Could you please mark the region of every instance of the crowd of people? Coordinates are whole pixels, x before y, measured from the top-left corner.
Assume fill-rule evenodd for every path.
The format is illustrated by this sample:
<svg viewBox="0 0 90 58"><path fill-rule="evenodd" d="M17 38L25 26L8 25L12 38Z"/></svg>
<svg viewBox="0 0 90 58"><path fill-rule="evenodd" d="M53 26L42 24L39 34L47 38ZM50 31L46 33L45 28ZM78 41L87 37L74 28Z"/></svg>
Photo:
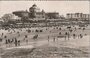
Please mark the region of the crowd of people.
<svg viewBox="0 0 90 58"><path fill-rule="evenodd" d="M10 28L6 30L6 29L1 29L1 32L2 30L5 31L0 33L0 41L1 45L0 46L5 45L7 47L18 46L23 45L23 43L29 44L28 43L33 40L34 41L38 40L39 41L40 36L42 39L45 38L47 38L43 40L47 40L49 43L51 39L54 43L55 42L61 38L63 38L65 40L70 40L71 36L74 40L75 39L79 38L78 39L84 38L82 37L88 34L84 33L84 32L86 29L86 27L81 28L83 27L69 26L70 27L66 26L62 27L58 26L55 27L41 27L31 28L33 27L29 28L16 28L18 29L14 28ZM31 38L30 35L31 35L33 34L33 35ZM47 35L44 37L42 36Z"/></svg>

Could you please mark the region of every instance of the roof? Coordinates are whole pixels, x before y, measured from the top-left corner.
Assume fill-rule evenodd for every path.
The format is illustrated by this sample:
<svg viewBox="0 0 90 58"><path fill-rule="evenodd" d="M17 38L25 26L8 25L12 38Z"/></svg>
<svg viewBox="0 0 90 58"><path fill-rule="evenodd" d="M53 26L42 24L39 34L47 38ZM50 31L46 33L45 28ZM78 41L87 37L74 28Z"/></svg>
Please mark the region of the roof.
<svg viewBox="0 0 90 58"><path fill-rule="evenodd" d="M48 14L60 14L57 12L48 12L50 13L45 13Z"/></svg>
<svg viewBox="0 0 90 58"><path fill-rule="evenodd" d="M34 6L33 4L31 8L30 6L30 9L41 9L39 8L38 8L36 4L34 4Z"/></svg>
<svg viewBox="0 0 90 58"><path fill-rule="evenodd" d="M29 13L26 11L20 10L22 11L15 11L12 13Z"/></svg>
<svg viewBox="0 0 90 58"><path fill-rule="evenodd" d="M42 14L42 12L35 12L38 14Z"/></svg>
<svg viewBox="0 0 90 58"><path fill-rule="evenodd" d="M33 6L38 6L35 4L33 4Z"/></svg>

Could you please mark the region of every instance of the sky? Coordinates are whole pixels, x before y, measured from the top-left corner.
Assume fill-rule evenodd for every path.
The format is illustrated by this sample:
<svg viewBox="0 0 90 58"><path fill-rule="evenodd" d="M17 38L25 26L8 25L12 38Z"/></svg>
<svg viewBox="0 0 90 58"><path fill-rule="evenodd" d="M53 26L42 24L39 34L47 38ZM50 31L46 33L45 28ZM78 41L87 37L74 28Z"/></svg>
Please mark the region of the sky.
<svg viewBox="0 0 90 58"><path fill-rule="evenodd" d="M34 4L35 4L42 10L43 8L45 12L59 12L60 15L64 15L64 16L68 13L82 13L89 14L89 1L0 1L0 16L1 18L4 14L11 13L14 11L23 10L29 10L30 7Z"/></svg>

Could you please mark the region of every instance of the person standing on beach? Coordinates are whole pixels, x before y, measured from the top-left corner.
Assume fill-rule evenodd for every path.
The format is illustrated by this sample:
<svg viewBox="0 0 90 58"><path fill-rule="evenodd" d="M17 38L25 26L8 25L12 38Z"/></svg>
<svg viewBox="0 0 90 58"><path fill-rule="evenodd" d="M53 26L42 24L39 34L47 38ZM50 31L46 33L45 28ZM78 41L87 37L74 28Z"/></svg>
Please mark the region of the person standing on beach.
<svg viewBox="0 0 90 58"><path fill-rule="evenodd" d="M16 38L15 37L15 43L14 41L15 45L16 47L18 42Z"/></svg>
<svg viewBox="0 0 90 58"><path fill-rule="evenodd" d="M48 43L49 41L49 35L48 37Z"/></svg>
<svg viewBox="0 0 90 58"><path fill-rule="evenodd" d="M69 31L67 35L68 37L68 41L70 37Z"/></svg>
<svg viewBox="0 0 90 58"><path fill-rule="evenodd" d="M55 42L55 36L53 39L53 42Z"/></svg>
<svg viewBox="0 0 90 58"><path fill-rule="evenodd" d="M76 35L77 34L73 34L73 38L75 39Z"/></svg>
<svg viewBox="0 0 90 58"><path fill-rule="evenodd" d="M82 36L84 35L80 34L80 38L84 37Z"/></svg>

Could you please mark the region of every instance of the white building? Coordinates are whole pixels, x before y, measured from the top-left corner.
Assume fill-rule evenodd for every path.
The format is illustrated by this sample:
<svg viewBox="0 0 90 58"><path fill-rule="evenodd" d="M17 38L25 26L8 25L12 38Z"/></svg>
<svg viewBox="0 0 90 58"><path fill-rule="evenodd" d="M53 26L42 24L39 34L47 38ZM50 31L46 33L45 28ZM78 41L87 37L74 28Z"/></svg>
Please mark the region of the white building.
<svg viewBox="0 0 90 58"><path fill-rule="evenodd" d="M90 14L77 13L68 13L66 16L67 19L71 19L80 20L90 20Z"/></svg>

